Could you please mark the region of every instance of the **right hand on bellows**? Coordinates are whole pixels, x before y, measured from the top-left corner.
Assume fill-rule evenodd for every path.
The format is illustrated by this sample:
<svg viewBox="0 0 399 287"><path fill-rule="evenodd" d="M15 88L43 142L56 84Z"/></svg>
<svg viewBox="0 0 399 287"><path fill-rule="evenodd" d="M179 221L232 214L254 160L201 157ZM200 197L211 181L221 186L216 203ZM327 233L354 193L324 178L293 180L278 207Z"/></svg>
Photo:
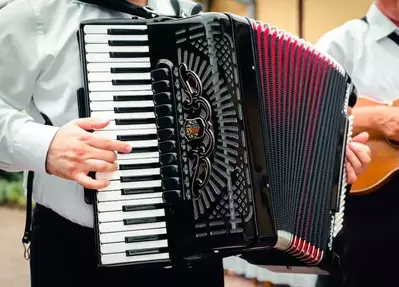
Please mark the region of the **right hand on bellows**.
<svg viewBox="0 0 399 287"><path fill-rule="evenodd" d="M90 172L114 172L117 168L116 159L117 157L116 152L129 153L132 147L126 143L88 132L87 130L97 130L105 128L109 124L109 120L102 120L91 118L83 118L72 121L60 128L51 142L47 156L46 169L48 173L66 179L76 181L83 186L90 189L100 189L108 186L109 182L106 180L96 180L87 175Z"/></svg>

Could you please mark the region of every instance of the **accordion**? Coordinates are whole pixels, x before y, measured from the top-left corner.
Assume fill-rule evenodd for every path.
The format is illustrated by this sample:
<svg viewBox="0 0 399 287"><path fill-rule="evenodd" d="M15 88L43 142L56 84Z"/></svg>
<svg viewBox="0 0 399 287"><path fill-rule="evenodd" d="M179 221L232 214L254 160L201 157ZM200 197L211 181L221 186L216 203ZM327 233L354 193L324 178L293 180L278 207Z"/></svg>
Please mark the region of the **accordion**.
<svg viewBox="0 0 399 287"><path fill-rule="evenodd" d="M93 177L110 179L110 185L102 190L86 190L87 202L93 203L98 266L112 266L153 264L172 266L211 256L229 256L256 252L273 264L275 250L294 261L281 263L325 269L336 257L335 240L342 227L346 193L345 150L351 138L352 120L349 110L356 102L357 92L347 73L337 62L305 41L273 26L232 14L209 12L186 18L157 17L150 19L101 19L82 22L78 31L84 86L79 95L79 117L98 117L110 119L110 126L92 132L130 143L133 148L131 153L117 155L118 171L111 173L95 173Z"/></svg>

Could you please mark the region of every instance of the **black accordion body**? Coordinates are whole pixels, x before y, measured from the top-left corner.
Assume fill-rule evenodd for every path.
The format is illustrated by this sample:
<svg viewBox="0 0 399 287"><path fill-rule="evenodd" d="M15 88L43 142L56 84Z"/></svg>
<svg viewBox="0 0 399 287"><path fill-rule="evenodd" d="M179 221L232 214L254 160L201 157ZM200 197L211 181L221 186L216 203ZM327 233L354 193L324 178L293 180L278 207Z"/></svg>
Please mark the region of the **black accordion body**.
<svg viewBox="0 0 399 287"><path fill-rule="evenodd" d="M107 178L112 181L108 188L92 192L92 203L94 208L96 241L100 266L113 266L143 264L176 265L216 254L223 256L256 253L273 266L277 252L293 261L281 261L281 265L325 266L334 260L334 241L342 226L347 186L344 166L346 146L351 137L351 119L347 110L356 103L356 91L349 77L340 65L308 43L272 26L234 15L219 13L205 13L200 15L178 19L163 17L148 19L114 20L99 19L82 23L79 32L83 73L85 86L79 98L80 117L107 117L112 123L103 130L93 132L131 143L133 150L131 154L118 154L118 170L113 173L92 175L98 178Z"/></svg>

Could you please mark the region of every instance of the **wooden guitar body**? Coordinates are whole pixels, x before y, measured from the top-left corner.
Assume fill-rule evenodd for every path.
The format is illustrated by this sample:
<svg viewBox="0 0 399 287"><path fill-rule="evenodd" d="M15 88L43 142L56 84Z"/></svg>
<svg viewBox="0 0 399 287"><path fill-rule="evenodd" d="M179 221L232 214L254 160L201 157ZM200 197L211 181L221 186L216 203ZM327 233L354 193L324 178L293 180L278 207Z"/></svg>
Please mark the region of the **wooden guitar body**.
<svg viewBox="0 0 399 287"><path fill-rule="evenodd" d="M370 136L369 140L367 144L371 150L371 161L370 165L367 169L357 180L352 186L350 194L353 195L365 195L376 191L386 183L394 175L399 172L399 143L395 143L390 141L381 134L373 130L367 130ZM363 97L358 97L356 107L375 106L382 105L387 106L387 103L382 103ZM393 106L399 106L399 99L389 105Z"/></svg>

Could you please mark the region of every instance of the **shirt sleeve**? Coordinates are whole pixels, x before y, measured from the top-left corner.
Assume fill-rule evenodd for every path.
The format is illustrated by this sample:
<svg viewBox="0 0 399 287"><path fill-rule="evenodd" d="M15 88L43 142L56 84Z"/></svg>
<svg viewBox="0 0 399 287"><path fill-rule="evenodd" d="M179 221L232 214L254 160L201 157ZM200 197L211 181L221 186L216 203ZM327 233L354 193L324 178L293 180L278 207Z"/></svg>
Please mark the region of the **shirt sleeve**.
<svg viewBox="0 0 399 287"><path fill-rule="evenodd" d="M49 146L58 128L38 123L23 111L31 104L36 80L40 74L40 64L43 58L43 36L38 15L38 11L33 5L33 0L22 0L11 2L0 10L0 169L11 171L31 170L36 172L45 173L46 159Z"/></svg>

